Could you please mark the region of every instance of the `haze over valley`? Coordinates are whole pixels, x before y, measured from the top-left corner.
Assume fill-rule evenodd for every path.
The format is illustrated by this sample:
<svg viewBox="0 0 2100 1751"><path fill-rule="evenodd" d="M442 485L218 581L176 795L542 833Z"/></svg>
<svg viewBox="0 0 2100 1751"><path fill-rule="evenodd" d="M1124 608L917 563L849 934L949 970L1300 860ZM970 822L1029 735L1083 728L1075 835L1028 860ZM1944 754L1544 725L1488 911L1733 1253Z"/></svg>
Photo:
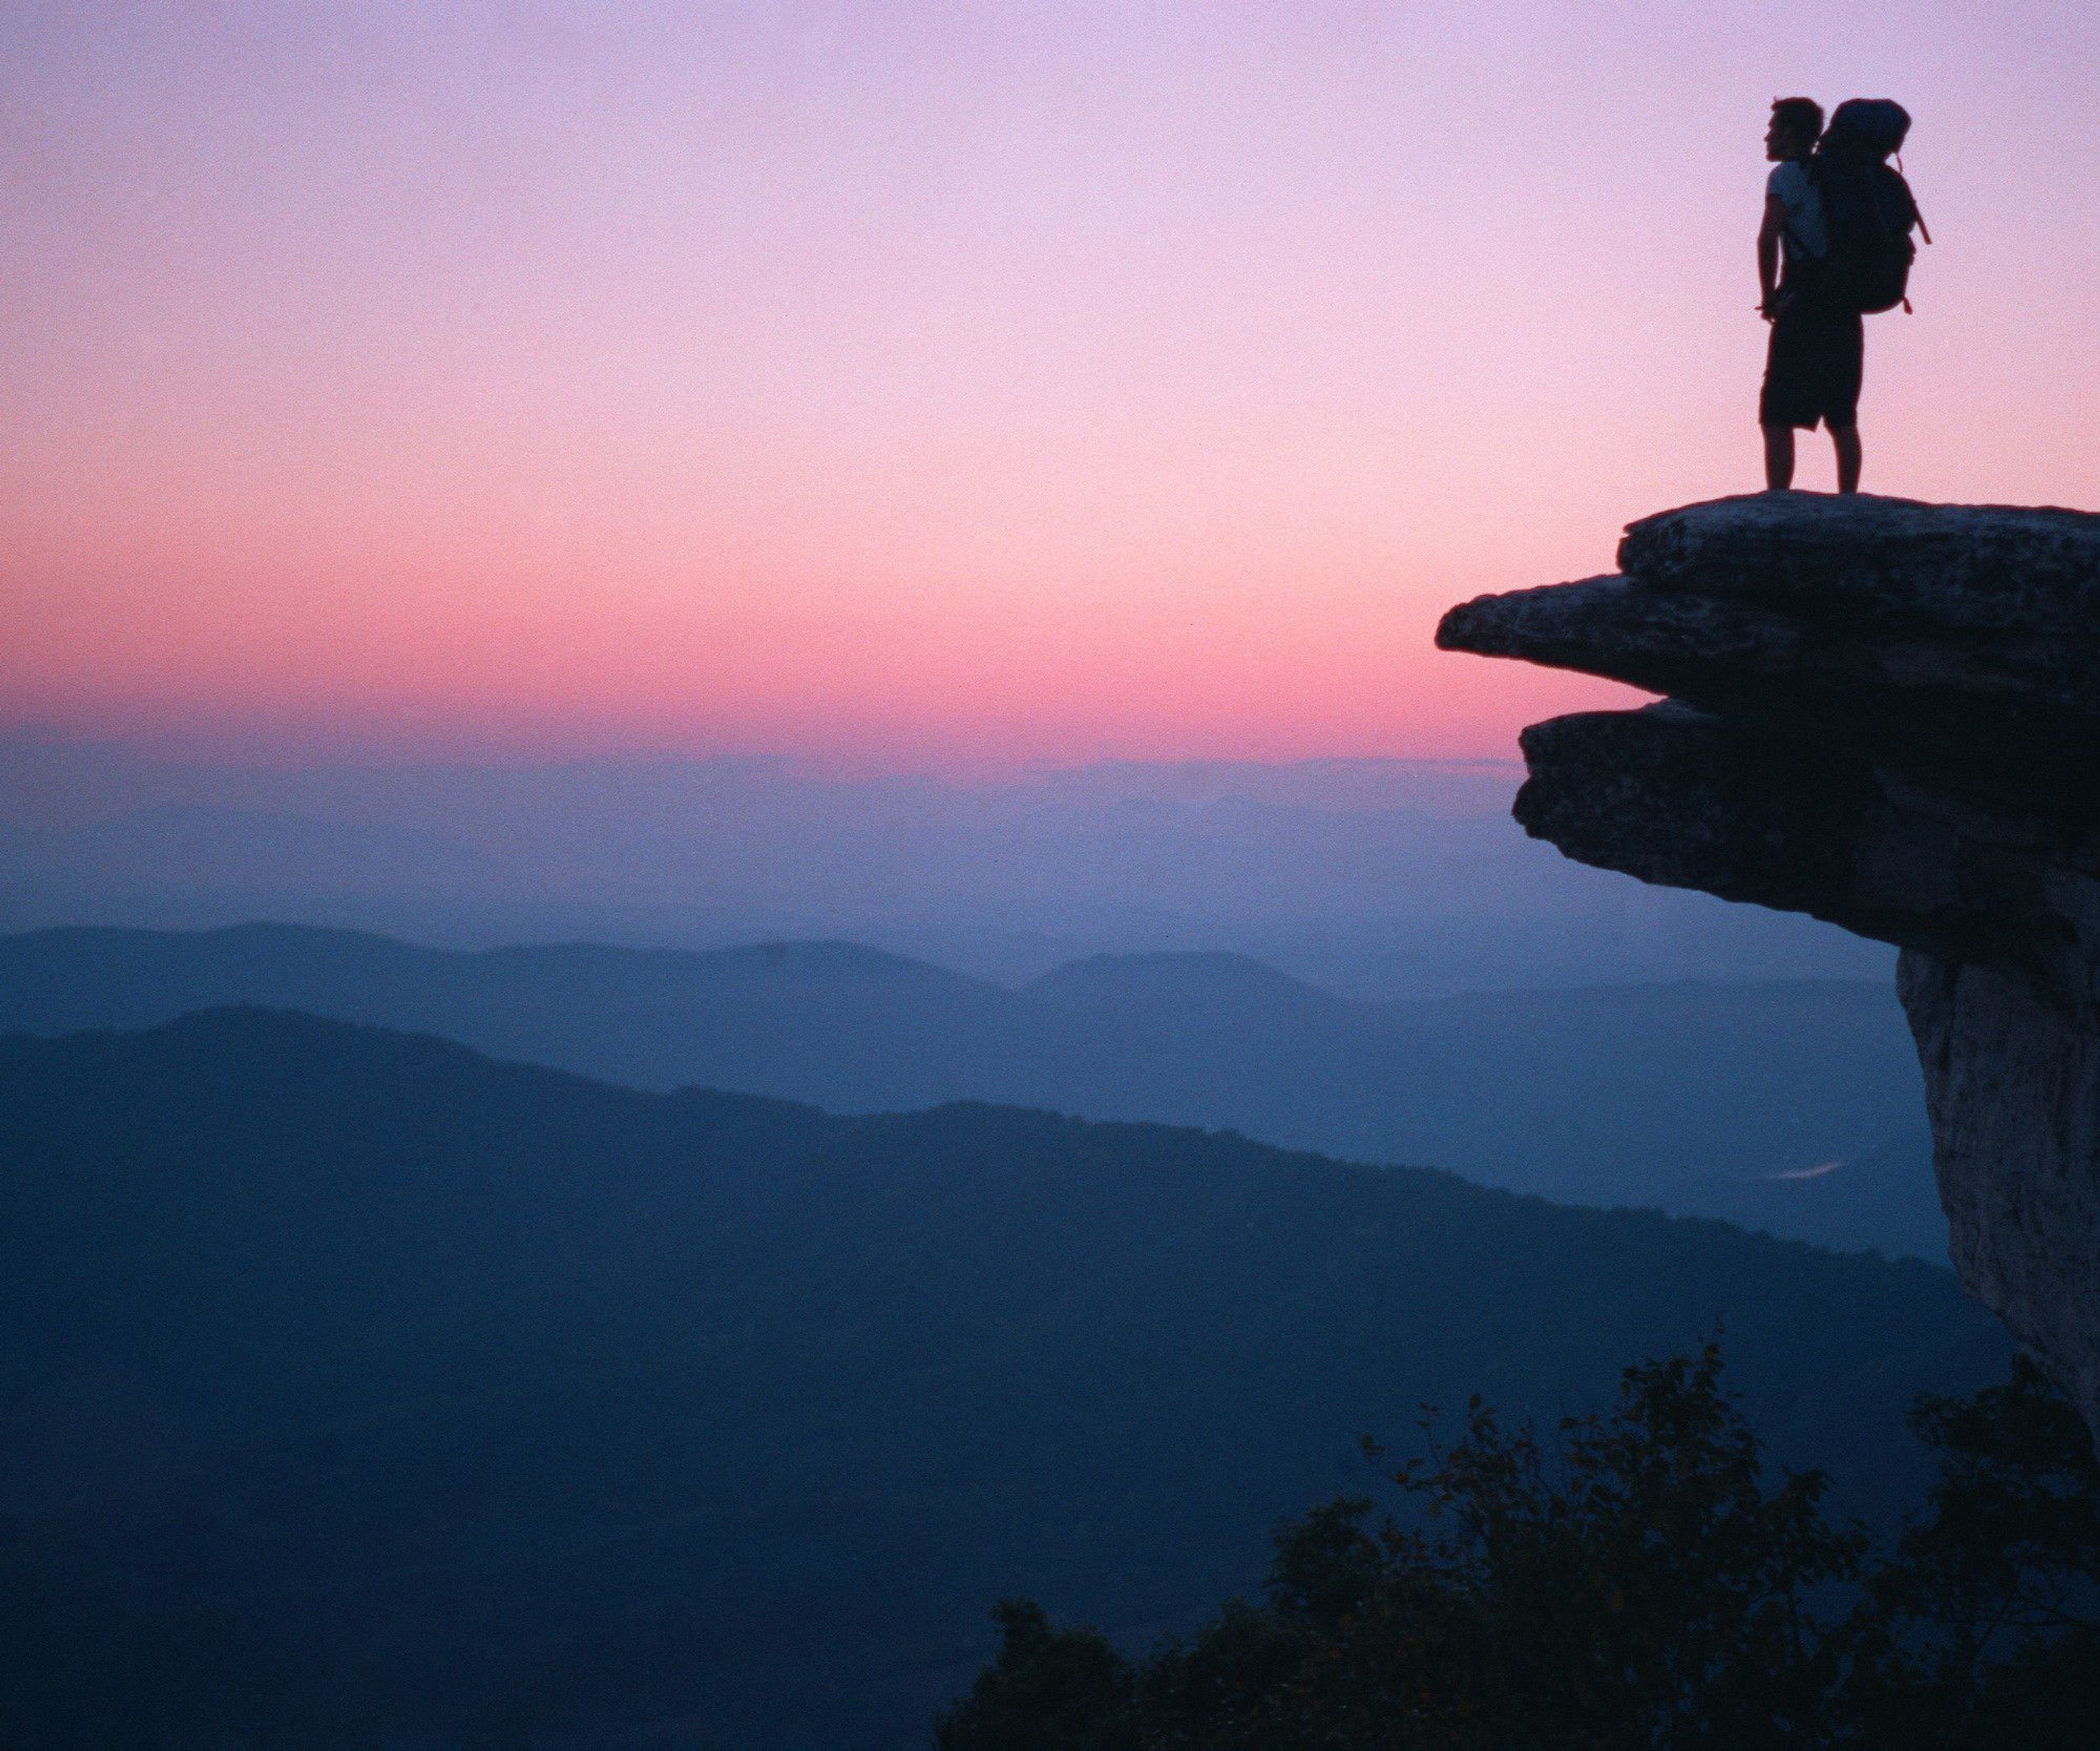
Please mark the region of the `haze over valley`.
<svg viewBox="0 0 2100 1751"><path fill-rule="evenodd" d="M10 1414L0 1506L26 1532L1 1563L29 1744L247 1722L266 1741L446 1733L504 1720L548 1744L732 1746L911 1744L983 1657L986 1602L1018 1586L1139 1647L1257 1579L1264 1528L1366 1475L1352 1443L1478 1391L1544 1418L1599 1402L1618 1365L1726 1330L1738 1385L1782 1460L1830 1466L1842 1501L1884 1523L1928 1475L1900 1413L1917 1390L1974 1391L2005 1365L2002 1336L1954 1293L1921 1122L1917 1063L1879 949L1815 925L1600 877L1543 852L1507 822L1514 772L1489 762L1125 766L991 780L821 778L785 762L632 762L533 767L250 767L20 736L6 744L0 1127L11 1168Z"/></svg>
<svg viewBox="0 0 2100 1751"><path fill-rule="evenodd" d="M1328 760L1277 765L1226 761L1116 764L982 779L830 775L796 760L616 758L532 764L246 763L22 732L0 737L0 929L78 923L199 926L267 920L348 926L464 947L576 940L687 948L728 948L767 940L845 940L1012 984L1088 955L1189 949L1240 952L1341 995L1401 998L1457 991L1680 979L1886 978L1893 959L1885 949L1810 922L1654 888L1576 866L1511 828L1507 811L1522 771L1511 761Z"/></svg>

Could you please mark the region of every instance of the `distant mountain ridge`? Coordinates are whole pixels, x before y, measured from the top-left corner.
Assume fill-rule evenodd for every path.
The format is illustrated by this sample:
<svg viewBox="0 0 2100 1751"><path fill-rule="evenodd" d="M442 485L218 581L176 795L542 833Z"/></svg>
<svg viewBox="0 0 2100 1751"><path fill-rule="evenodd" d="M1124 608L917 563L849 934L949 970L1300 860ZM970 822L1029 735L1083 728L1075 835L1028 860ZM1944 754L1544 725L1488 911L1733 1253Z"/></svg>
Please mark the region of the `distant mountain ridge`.
<svg viewBox="0 0 2100 1751"><path fill-rule="evenodd" d="M467 952L427 948L361 933L254 924L214 932L58 930L0 938L0 1028L55 1034L87 1026L140 1027L218 1003L254 1002L439 1033L492 1052L647 1088L699 1084L801 1100L836 1112L895 1111L968 1098L1117 1119L1198 1125L1359 1161L1431 1162L1487 1183L1585 1201L1642 1203L1731 1218L1820 1242L1944 1258L1944 1229L1921 1143L1917 1059L1891 992L1869 984L1630 987L1483 994L1407 1004L1373 1004L1330 995L1241 955L1100 956L1061 968L1018 991L849 943L781 943L703 953L571 944ZM1832 1161L1846 1163L1829 1184L1775 1178Z"/></svg>
<svg viewBox="0 0 2100 1751"><path fill-rule="evenodd" d="M1552 1416L1609 1391L1619 1365L1725 1329L1736 1386L1781 1461L1829 1465L1846 1502L1885 1512L1927 1475L1900 1417L1917 1390L1968 1391L2003 1372L2004 1336L1938 1269L1830 1254L1658 1215L1561 1209L1419 1170L1355 1169L1220 1135L971 1105L853 1119L747 1095L624 1090L421 1037L252 1008L195 1014L146 1032L0 1040L0 1643L9 1743L27 1751L95 1744L587 1744L604 1751L902 1751L988 1651L987 1602L1019 1590L1141 1643L1255 1580L1271 1522L1365 1478L1359 1433L1407 1440L1418 1405L1487 1391L1511 1415Z"/></svg>

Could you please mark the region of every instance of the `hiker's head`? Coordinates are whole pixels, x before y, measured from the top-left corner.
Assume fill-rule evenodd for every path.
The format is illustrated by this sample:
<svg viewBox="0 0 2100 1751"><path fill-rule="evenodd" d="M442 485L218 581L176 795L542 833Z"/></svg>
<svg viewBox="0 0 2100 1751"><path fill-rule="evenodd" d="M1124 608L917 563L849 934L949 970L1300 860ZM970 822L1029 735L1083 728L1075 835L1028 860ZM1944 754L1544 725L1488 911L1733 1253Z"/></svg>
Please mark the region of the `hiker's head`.
<svg viewBox="0 0 2100 1751"><path fill-rule="evenodd" d="M1807 157L1815 147L1824 129L1824 110L1814 99L1804 97L1791 97L1775 99L1766 138L1767 159L1780 161Z"/></svg>

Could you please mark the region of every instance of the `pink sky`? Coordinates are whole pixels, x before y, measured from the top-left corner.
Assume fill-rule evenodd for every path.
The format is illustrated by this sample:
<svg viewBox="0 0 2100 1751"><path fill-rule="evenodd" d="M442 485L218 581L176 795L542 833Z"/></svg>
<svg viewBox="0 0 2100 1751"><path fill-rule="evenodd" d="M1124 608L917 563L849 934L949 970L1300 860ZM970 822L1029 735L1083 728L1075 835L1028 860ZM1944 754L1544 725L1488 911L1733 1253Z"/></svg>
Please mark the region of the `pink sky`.
<svg viewBox="0 0 2100 1751"><path fill-rule="evenodd" d="M1617 528L1635 515L1755 485L1754 397L1763 342L1751 262L1766 108L1776 94L1896 95L1918 118L1907 166L1938 241L1914 276L1918 314L1874 319L1864 414L1869 489L1935 498L2100 503L2100 24L2085 6L1861 7L1511 5L0 7L0 723L412 752L766 749L901 767L1140 757L1507 754L1519 724L1618 691L1431 650L1435 616L1460 597L1608 569Z"/></svg>

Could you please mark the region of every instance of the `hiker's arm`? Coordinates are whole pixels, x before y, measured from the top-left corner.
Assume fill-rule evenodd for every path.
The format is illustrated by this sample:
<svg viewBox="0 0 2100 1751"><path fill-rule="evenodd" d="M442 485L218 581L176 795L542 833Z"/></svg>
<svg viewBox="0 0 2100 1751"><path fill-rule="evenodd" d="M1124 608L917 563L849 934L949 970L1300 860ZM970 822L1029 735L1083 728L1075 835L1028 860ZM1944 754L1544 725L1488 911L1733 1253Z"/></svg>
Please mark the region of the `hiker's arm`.
<svg viewBox="0 0 2100 1751"><path fill-rule="evenodd" d="M1759 308L1768 318L1772 313L1778 282L1780 239L1786 225L1787 210L1784 201L1776 195L1767 195L1762 222L1758 237L1758 262L1761 295Z"/></svg>

